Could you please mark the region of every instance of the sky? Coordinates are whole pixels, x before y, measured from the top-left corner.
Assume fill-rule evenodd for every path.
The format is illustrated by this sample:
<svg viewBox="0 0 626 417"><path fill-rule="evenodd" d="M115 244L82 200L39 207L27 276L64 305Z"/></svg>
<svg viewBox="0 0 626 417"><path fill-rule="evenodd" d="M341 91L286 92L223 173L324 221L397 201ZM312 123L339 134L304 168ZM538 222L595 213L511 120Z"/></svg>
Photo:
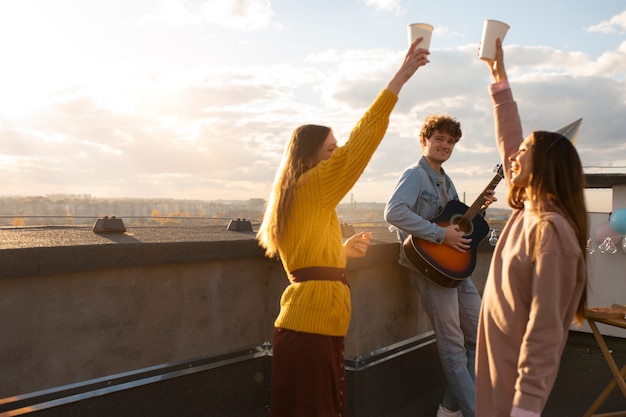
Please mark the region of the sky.
<svg viewBox="0 0 626 417"><path fill-rule="evenodd" d="M487 90L491 77L486 64L477 57L484 19L498 19L511 26L504 40L505 62L526 135L535 130L554 130L583 117L577 147L586 173L625 173L626 169L626 2L613 0L530 0L503 5L501 1L317 0L0 0L0 196L32 196L56 194L86 194L94 197L161 198L212 200L267 198L285 145L296 126L312 123L330 126L342 145L357 121L399 66L408 48L407 25L419 21L434 25L429 62L402 89L385 137L367 168L345 201L386 202L401 172L420 157L418 133L426 114L447 113L460 120L464 135L444 168L469 206L494 176L493 170L499 160L494 141L492 106ZM610 191L589 191L588 208L592 211L611 211ZM505 186L495 188L500 200L495 206L505 208Z"/></svg>

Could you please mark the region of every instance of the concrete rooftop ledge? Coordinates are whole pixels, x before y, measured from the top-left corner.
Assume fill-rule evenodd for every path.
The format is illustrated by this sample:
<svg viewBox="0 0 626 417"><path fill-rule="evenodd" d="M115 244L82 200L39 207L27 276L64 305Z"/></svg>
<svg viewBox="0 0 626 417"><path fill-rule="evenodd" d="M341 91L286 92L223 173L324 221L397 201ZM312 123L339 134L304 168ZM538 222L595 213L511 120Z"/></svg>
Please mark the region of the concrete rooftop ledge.
<svg viewBox="0 0 626 417"><path fill-rule="evenodd" d="M179 263L201 262L241 257L256 257L262 255L262 250L257 244L253 233L232 231L220 226L198 227L129 227L125 233L98 234L93 232L90 226L76 226L56 227L20 227L0 228L0 277L19 277L45 275L74 272L106 268Z"/></svg>
<svg viewBox="0 0 626 417"><path fill-rule="evenodd" d="M585 174L586 188L604 188L609 189L615 186L619 186L626 185L626 174L620 174Z"/></svg>
<svg viewBox="0 0 626 417"><path fill-rule="evenodd" d="M225 226L151 226L127 227L126 233L96 233L92 231L92 226L83 225L79 226L42 226L20 227L0 227L0 249L11 249L45 247L60 247L93 245L159 243L224 241L254 240L255 236L254 232L229 231Z"/></svg>
<svg viewBox="0 0 626 417"><path fill-rule="evenodd" d="M167 264L200 262L251 257L263 257L263 251L257 244L254 231L232 231L223 226L157 226L127 227L126 233L94 233L91 226L74 226L0 227L0 277L16 277L46 275L119 267L162 265ZM382 243L396 243L395 233L390 232L386 227L377 226L359 229L354 231L373 231L372 247ZM388 245L393 247L386 250L397 251L394 245Z"/></svg>

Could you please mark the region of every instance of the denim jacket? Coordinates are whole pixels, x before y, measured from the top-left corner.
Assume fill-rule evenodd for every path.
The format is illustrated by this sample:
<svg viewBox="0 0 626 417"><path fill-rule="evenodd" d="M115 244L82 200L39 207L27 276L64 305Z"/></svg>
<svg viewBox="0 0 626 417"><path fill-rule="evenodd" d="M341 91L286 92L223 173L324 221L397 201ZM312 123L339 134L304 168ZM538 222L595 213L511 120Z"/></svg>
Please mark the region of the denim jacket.
<svg viewBox="0 0 626 417"><path fill-rule="evenodd" d="M404 171L394 189L392 195L386 205L384 213L385 220L396 228L398 240L402 243L410 233L422 239L442 244L445 236L445 228L429 221L440 213L444 207L442 195L442 186L440 177L430 166L423 156L418 162L410 166ZM458 194L451 180L442 167L442 172L446 182L447 194L451 200L458 200ZM399 263L409 268L414 269L406 257L401 244Z"/></svg>

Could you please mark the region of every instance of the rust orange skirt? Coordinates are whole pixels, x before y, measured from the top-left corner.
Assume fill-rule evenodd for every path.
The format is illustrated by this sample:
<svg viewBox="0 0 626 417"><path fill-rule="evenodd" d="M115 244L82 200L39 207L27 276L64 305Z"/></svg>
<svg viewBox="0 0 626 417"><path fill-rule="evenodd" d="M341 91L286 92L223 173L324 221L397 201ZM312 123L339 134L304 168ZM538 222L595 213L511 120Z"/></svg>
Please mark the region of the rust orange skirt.
<svg viewBox="0 0 626 417"><path fill-rule="evenodd" d="M329 336L299 332L283 329L275 329L273 337L272 379L270 410L270 417L345 417L345 398L346 386L344 362L344 336Z"/></svg>

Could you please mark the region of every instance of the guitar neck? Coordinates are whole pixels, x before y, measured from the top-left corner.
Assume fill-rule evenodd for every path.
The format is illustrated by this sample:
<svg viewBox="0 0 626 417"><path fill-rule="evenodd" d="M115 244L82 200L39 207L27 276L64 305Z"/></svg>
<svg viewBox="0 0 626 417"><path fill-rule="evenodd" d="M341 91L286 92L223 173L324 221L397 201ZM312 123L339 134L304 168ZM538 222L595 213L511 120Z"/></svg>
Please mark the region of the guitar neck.
<svg viewBox="0 0 626 417"><path fill-rule="evenodd" d="M462 222L470 223L479 212L484 202L484 196L487 191L494 190L498 184L502 179L502 175L497 173L483 191L465 213L461 221Z"/></svg>

